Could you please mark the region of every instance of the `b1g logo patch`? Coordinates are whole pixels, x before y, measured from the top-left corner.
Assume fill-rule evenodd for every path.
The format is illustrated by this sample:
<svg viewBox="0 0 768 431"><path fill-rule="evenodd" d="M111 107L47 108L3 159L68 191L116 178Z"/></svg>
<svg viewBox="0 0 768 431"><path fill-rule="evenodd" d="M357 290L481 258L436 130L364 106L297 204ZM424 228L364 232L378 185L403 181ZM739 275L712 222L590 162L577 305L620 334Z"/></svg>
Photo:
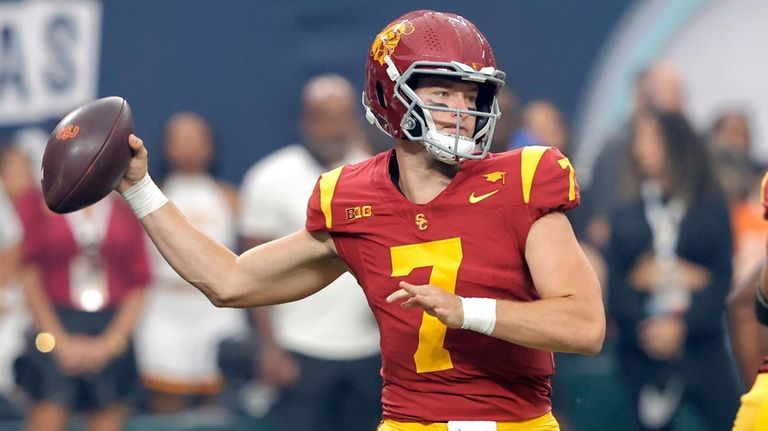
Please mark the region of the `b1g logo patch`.
<svg viewBox="0 0 768 431"><path fill-rule="evenodd" d="M345 208L345 220L350 221L373 216L372 207L371 205L362 205L364 206L359 206L351 208Z"/></svg>

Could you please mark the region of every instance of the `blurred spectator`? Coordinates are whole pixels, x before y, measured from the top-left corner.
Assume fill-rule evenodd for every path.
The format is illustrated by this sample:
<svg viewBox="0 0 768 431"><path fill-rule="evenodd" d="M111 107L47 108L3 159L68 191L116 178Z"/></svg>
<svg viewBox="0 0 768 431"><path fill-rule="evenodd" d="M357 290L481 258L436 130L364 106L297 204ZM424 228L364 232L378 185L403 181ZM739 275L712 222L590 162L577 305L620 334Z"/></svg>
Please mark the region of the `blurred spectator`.
<svg viewBox="0 0 768 431"><path fill-rule="evenodd" d="M381 417L379 401L381 386L377 328L362 291L351 274L346 273L322 291L302 300L268 308L260 307L254 311L260 339L260 374L265 383L282 388L279 400L268 415L279 431L326 430L374 430ZM356 128L356 93L347 81L336 75L320 75L307 82L302 94L303 113L299 123L304 145L291 145L272 154L252 167L246 175L241 192L243 207L241 226L244 248L250 248L262 242L287 235L301 228L305 223L306 203L320 174L344 163L362 160L367 156L351 146Z"/></svg>
<svg viewBox="0 0 768 431"><path fill-rule="evenodd" d="M517 95L513 89L508 86L504 86L499 92L497 96L497 100L501 114L500 119L496 123L493 135L491 147L489 151L493 153L498 153L506 151L512 148L515 135L518 133L522 123L519 100ZM391 140L387 143L391 147Z"/></svg>
<svg viewBox="0 0 768 431"><path fill-rule="evenodd" d="M19 289L15 281L17 270L19 245L22 235L22 229L14 207L4 185L4 179L10 173L6 171L5 155L10 154L10 150L0 149L0 341L0 404L0 421L14 419L21 419L21 412L12 400L15 394L15 384L13 383L12 362L18 354L22 344L22 331L21 326L24 322L25 311Z"/></svg>
<svg viewBox="0 0 768 431"><path fill-rule="evenodd" d="M31 174L33 183L39 186L41 183L41 171L42 161L50 130L56 125L51 125L50 129L46 129L39 127L27 127L17 130L13 135L13 146L23 152L26 156L28 160L28 164L31 168Z"/></svg>
<svg viewBox="0 0 768 431"><path fill-rule="evenodd" d="M544 100L538 100L527 103L523 110L523 122L524 128L529 134L532 140L532 144L550 146L558 149L566 155L570 154L568 131L560 111L555 105L548 101Z"/></svg>
<svg viewBox="0 0 768 431"><path fill-rule="evenodd" d="M0 289L6 287L10 282L15 272L16 262L18 251L17 246L21 239L22 233L21 227L15 209L7 192L6 179L13 181L13 177L16 173L11 167L12 162L6 159L11 157L12 149L0 149ZM0 305L0 313L2 313L2 308Z"/></svg>
<svg viewBox="0 0 768 431"><path fill-rule="evenodd" d="M709 138L709 149L714 162L715 169L726 196L732 205L744 200L750 195L759 197L758 188L754 186L759 176L750 156L752 144L750 127L747 115L739 111L727 111L717 118L714 123Z"/></svg>
<svg viewBox="0 0 768 431"><path fill-rule="evenodd" d="M13 203L26 194L30 189L39 187L40 182L35 182L34 178L34 170L25 151L12 144L0 150L0 173L5 190Z"/></svg>
<svg viewBox="0 0 768 431"><path fill-rule="evenodd" d="M642 430L671 430L671 421L683 402L694 408L711 430L729 429L738 404L738 397L730 360L723 341L722 314L732 275L731 233L727 204L702 145L682 113L636 114L628 162L624 166L620 205L612 212L610 220L612 233L607 255L609 266L609 310L619 327L620 368L636 408L636 417Z"/></svg>
<svg viewBox="0 0 768 431"><path fill-rule="evenodd" d="M149 278L145 236L130 209L114 194L85 209L63 216L52 213L46 209L38 189L32 186L17 202L17 208L24 227L22 281L27 302L34 321L34 329L29 332L24 353L15 363L16 380L32 401L26 417L26 429L30 431L48 431L65 430L71 413L87 413L88 427L94 430L121 430L137 388L137 374L131 339L144 296L144 287Z"/></svg>
<svg viewBox="0 0 768 431"><path fill-rule="evenodd" d="M193 407L213 406L224 382L217 364L217 350L220 342L226 338L247 333L247 313L242 310L217 308L186 282L169 266L153 246L152 260L155 277L147 296L145 308L137 330L137 352L142 380L148 391L148 407L152 413L177 413ZM161 184L162 190L194 225L227 247L236 247L237 194L234 188L215 179L209 172L214 152L214 143L210 126L203 117L193 113L177 113L168 121L165 134L165 152L169 173Z"/></svg>
<svg viewBox="0 0 768 431"><path fill-rule="evenodd" d="M607 245L610 237L610 229L607 222L607 217L618 196L617 186L620 182L622 161L631 148L634 119L640 113L646 111L671 112L684 112L684 86L680 74L672 65L665 61L659 61L652 64L638 75L635 85L633 107L629 117L607 141L595 162L591 176L594 180L584 192L583 210L585 221L585 239L602 251Z"/></svg>
<svg viewBox="0 0 768 431"><path fill-rule="evenodd" d="M764 243L768 228L763 218L763 208L760 201L760 177L757 169L750 156L752 147L751 132L747 115L741 111L731 110L723 113L714 123L709 138L709 148L716 171L730 205L734 239L734 287L743 284L747 277L764 261Z"/></svg>

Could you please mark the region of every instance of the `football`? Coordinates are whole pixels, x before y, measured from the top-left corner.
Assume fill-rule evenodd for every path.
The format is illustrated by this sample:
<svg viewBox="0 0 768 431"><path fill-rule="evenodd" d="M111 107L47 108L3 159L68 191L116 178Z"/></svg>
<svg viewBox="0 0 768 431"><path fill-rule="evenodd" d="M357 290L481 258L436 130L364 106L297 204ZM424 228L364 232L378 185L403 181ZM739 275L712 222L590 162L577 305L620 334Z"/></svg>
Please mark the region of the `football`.
<svg viewBox="0 0 768 431"><path fill-rule="evenodd" d="M128 137L133 131L133 117L129 106L125 99L115 96L95 100L80 107L65 116L52 132L45 147L41 170L43 192L46 204L50 210L62 214L75 211L101 200L115 188L127 170L133 153L128 144Z"/></svg>

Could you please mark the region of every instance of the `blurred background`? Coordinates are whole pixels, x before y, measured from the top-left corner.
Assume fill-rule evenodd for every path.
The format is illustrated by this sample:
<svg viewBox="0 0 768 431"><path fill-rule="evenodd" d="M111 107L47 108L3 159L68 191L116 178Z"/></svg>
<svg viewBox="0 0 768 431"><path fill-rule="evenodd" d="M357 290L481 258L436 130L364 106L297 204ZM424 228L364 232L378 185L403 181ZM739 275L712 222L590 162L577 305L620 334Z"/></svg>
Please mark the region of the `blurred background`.
<svg viewBox="0 0 768 431"><path fill-rule="evenodd" d="M726 228L733 251L712 318L722 329L711 333L729 354L725 370L741 394L746 388L724 336L725 295L760 264L764 231L755 194L761 169L768 161L767 57L759 53L768 37L768 3L758 0L657 0L569 1L489 0L484 2L392 0L381 4L346 0L280 2L191 0L55 0L1 0L0 5L0 168L11 210L37 180L41 155L49 132L68 111L98 97L118 95L127 99L133 110L136 131L150 148L152 176L162 180L176 172L201 172L215 181L228 212L222 216L233 247L244 238L270 239L241 230L249 196L241 190L249 169L287 146L313 140L305 120L310 109L304 85L318 75L334 74L350 83L357 104L362 87L365 60L375 33L395 18L415 8L455 12L472 20L494 46L498 67L507 73L507 85L497 151L533 144L557 145L574 161L584 203L571 219L602 277L608 298L611 269L611 191L601 188L600 181L617 181L623 171L619 167L631 147L611 142L639 140L634 122L639 105L682 113L700 138L702 151L712 154L713 168L725 192L730 213ZM126 429L271 429L263 417L279 391L280 382L261 383L257 371L243 375L233 372L258 360L258 341L236 320L257 321L259 316L236 316L211 337L208 362L217 364L215 386L197 383L189 400L172 408L153 404L151 379L143 378ZM564 430L633 430L634 395L614 391L622 386L619 323L609 333L604 352L596 358L562 356L554 386L556 409ZM14 381L13 361L24 349L29 317L24 311L21 283L15 275L24 264L24 214L20 223L3 222L0 246L4 260L0 282L0 387L8 405L0 430L19 430L31 402ZM390 147L389 139L364 122L360 107L354 111L356 149L372 154ZM719 429L690 402L673 405L675 429ZM168 149L177 140L191 139L205 149L188 156ZM191 125L181 126L172 120L177 113L192 113ZM140 314L137 330L149 331L149 317ZM601 155L613 173L603 176ZM236 352L250 349L256 352L244 358ZM15 161L26 158L26 174Z"/></svg>

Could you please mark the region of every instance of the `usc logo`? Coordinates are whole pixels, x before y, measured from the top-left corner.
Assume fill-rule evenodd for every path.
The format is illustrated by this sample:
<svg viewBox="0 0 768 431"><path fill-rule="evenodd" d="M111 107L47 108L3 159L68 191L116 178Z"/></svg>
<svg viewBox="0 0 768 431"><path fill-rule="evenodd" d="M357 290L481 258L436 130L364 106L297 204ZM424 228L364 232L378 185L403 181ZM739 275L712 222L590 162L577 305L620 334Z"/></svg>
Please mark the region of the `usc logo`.
<svg viewBox="0 0 768 431"><path fill-rule="evenodd" d="M428 227L428 222L424 214L422 213L418 213L415 217L415 223L419 230L426 230Z"/></svg>
<svg viewBox="0 0 768 431"><path fill-rule="evenodd" d="M79 126L75 125L68 125L57 132L56 137L59 140L67 140L76 137L79 131Z"/></svg>
<svg viewBox="0 0 768 431"><path fill-rule="evenodd" d="M385 63L384 58L388 55L392 54L399 43L402 36L412 34L415 30L413 24L408 21L403 21L391 24L377 35L371 47L370 54L374 60L378 61L381 66Z"/></svg>

